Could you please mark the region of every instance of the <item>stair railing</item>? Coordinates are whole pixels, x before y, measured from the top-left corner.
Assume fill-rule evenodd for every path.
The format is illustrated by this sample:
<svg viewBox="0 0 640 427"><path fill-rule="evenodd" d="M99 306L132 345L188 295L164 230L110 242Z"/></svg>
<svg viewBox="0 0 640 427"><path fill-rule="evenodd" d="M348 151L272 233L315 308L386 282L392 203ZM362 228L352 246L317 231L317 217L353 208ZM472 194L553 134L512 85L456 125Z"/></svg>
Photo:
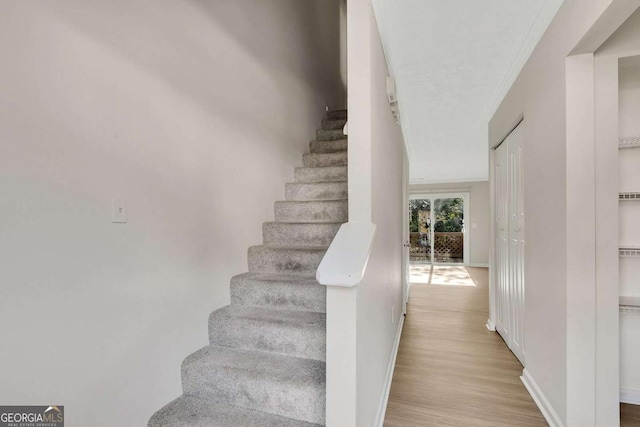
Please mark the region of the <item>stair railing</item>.
<svg viewBox="0 0 640 427"><path fill-rule="evenodd" d="M357 376L356 356L357 338L356 334L357 322L357 286L362 282L371 251L376 228L376 225L370 222L349 222L342 225L317 269L316 278L320 284L327 286L326 321L326 427L349 427L356 426L356 414L357 400L356 396Z"/></svg>

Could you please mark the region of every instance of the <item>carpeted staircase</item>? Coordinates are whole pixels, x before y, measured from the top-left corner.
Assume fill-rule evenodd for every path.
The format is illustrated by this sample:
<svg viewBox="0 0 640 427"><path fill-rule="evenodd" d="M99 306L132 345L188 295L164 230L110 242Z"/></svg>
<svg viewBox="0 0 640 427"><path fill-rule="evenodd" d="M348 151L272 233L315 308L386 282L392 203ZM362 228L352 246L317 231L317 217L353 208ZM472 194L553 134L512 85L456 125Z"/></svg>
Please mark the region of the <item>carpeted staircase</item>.
<svg viewBox="0 0 640 427"><path fill-rule="evenodd" d="M155 413L148 423L149 427L168 426L208 426L242 427L261 426L295 427L325 425L325 321L326 289L315 281L316 269L341 224L347 221L347 141L342 131L346 120L346 110L329 112L303 160L304 167L295 168L295 182L286 184L284 201L275 202L275 222L263 223L263 245L250 247L248 251L248 272L231 278L231 304L213 312L209 319L210 344L186 358L182 364L182 379L183 395Z"/></svg>

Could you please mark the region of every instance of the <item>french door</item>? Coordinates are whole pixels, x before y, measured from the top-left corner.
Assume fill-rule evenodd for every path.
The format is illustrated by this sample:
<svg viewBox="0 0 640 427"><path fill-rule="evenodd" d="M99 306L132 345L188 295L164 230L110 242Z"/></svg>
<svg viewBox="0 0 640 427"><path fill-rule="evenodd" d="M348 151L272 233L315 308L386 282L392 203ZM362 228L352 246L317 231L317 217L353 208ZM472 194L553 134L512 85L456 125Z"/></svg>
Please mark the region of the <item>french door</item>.
<svg viewBox="0 0 640 427"><path fill-rule="evenodd" d="M524 227L523 144L522 122L494 152L494 190L495 198L494 217L495 243L496 311L496 328L512 351L524 366L525 358L524 321L525 284L524 279L524 252L525 248Z"/></svg>

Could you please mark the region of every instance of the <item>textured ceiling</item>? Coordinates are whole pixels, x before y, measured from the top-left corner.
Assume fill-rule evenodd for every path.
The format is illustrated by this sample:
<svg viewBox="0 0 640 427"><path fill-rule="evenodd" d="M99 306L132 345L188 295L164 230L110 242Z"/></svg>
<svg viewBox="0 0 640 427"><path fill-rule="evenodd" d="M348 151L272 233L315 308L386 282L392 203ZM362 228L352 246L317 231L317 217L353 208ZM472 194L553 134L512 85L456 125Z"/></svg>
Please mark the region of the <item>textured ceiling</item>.
<svg viewBox="0 0 640 427"><path fill-rule="evenodd" d="M488 179L487 122L559 7L563 0L373 0L374 8L391 74L395 77L403 131L409 149L411 183L421 183L475 181Z"/></svg>

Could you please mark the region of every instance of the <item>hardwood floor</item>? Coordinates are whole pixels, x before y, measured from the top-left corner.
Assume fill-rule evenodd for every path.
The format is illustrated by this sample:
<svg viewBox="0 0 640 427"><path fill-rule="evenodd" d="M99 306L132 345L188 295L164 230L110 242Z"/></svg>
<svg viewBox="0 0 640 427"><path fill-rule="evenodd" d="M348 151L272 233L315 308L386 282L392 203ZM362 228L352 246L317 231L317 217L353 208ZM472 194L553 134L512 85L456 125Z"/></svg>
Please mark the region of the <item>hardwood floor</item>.
<svg viewBox="0 0 640 427"><path fill-rule="evenodd" d="M636 405L621 404L621 410L620 408L621 418L621 427L636 427L640 426L640 406Z"/></svg>
<svg viewBox="0 0 640 427"><path fill-rule="evenodd" d="M432 272L423 265L414 269L410 299L396 364L384 425L390 427L433 426L444 427L497 426L512 427L547 426L546 422L519 378L522 372L522 366L497 333L488 331L485 326L488 315L488 270L484 268L438 267ZM621 405L621 427L640 426L640 406Z"/></svg>
<svg viewBox="0 0 640 427"><path fill-rule="evenodd" d="M488 270L483 268L468 268L472 286L418 284L412 285L410 297L385 419L385 426L492 426L547 426L546 422L519 379L523 367L508 349L498 334L489 331L484 327L488 316ZM459 276L454 283L461 281Z"/></svg>

